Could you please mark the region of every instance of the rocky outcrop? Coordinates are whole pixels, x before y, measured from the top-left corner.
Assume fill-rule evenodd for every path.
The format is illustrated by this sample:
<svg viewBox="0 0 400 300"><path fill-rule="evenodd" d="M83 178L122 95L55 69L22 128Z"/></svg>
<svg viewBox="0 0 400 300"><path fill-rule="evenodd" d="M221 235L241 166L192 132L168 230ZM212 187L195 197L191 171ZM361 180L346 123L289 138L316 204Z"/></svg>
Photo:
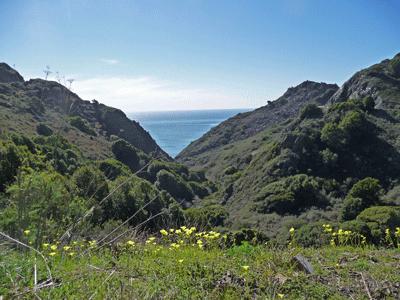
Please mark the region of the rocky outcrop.
<svg viewBox="0 0 400 300"><path fill-rule="evenodd" d="M5 63L0 63L0 83L4 83L19 82L23 83L24 81L23 77L15 70Z"/></svg>
<svg viewBox="0 0 400 300"><path fill-rule="evenodd" d="M396 100L399 100L400 88L400 82L398 78L393 77L388 67L391 60L387 59L379 63L358 72L342 85L329 100L326 105L328 108L336 103L344 102L350 99L363 98L369 95L372 96L376 104L376 108L393 108L397 107ZM400 57L398 53L395 57Z"/></svg>

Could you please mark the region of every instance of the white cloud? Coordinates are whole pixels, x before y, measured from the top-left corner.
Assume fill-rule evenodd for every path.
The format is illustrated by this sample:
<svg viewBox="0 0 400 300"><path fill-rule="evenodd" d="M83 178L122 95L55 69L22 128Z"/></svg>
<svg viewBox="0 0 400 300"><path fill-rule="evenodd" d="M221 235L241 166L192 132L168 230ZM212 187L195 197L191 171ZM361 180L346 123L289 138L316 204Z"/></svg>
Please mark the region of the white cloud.
<svg viewBox="0 0 400 300"><path fill-rule="evenodd" d="M231 96L226 93L212 91L205 88L187 88L178 83L163 81L153 77L143 76L138 78L115 77L100 77L83 80L78 80L74 82L73 91L79 95L82 99L88 100L95 99L106 105L119 108L126 112L137 111L154 111L177 110L211 109L232 108L240 108L252 106L243 97Z"/></svg>
<svg viewBox="0 0 400 300"><path fill-rule="evenodd" d="M101 59L101 61L106 63L110 65L115 64L116 64L120 61L119 60L111 59Z"/></svg>

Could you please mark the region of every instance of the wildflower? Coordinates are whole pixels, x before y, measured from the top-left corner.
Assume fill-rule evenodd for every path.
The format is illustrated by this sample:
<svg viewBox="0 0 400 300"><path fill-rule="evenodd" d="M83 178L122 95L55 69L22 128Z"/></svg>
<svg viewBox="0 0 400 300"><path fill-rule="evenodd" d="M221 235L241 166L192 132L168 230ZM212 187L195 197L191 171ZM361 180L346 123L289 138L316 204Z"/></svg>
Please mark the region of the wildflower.
<svg viewBox="0 0 400 300"><path fill-rule="evenodd" d="M146 243L149 244L152 242L149 240L147 240Z"/></svg>
<svg viewBox="0 0 400 300"><path fill-rule="evenodd" d="M385 232L388 236L390 232L389 233L389 229L386 229Z"/></svg>
<svg viewBox="0 0 400 300"><path fill-rule="evenodd" d="M249 268L249 266L243 266L241 267L247 271Z"/></svg>
<svg viewBox="0 0 400 300"><path fill-rule="evenodd" d="M55 254L56 256L56 252L52 252L48 254L53 257Z"/></svg>
<svg viewBox="0 0 400 300"><path fill-rule="evenodd" d="M336 267L339 268L340 268L340 266L337 262Z"/></svg>
<svg viewBox="0 0 400 300"><path fill-rule="evenodd" d="M201 244L197 245L199 246L199 249L203 249L203 245Z"/></svg>
<svg viewBox="0 0 400 300"><path fill-rule="evenodd" d="M93 246L95 243L95 241L89 241L90 246Z"/></svg>
<svg viewBox="0 0 400 300"><path fill-rule="evenodd" d="M32 245L32 241L30 241L29 244Z"/></svg>
<svg viewBox="0 0 400 300"><path fill-rule="evenodd" d="M70 252L69 255L71 257L75 256L74 255L74 252Z"/></svg>
<svg viewBox="0 0 400 300"><path fill-rule="evenodd" d="M296 230L292 227L289 231L292 233Z"/></svg>
<svg viewBox="0 0 400 300"><path fill-rule="evenodd" d="M179 229L175 231L176 234L180 234L181 232L181 230Z"/></svg>
<svg viewBox="0 0 400 300"><path fill-rule="evenodd" d="M62 249L64 249L64 251L67 251L65 252L70 251L68 250L72 247L66 246Z"/></svg>
<svg viewBox="0 0 400 300"><path fill-rule="evenodd" d="M134 246L135 243L132 241L128 241L127 244L133 246Z"/></svg>
<svg viewBox="0 0 400 300"><path fill-rule="evenodd" d="M77 243L78 242L74 241L73 244L76 245Z"/></svg>
<svg viewBox="0 0 400 300"><path fill-rule="evenodd" d="M43 239L46 239L48 237L45 235L44 234Z"/></svg>
<svg viewBox="0 0 400 300"><path fill-rule="evenodd" d="M196 231L196 228L195 227L191 227L190 229L192 232Z"/></svg>
<svg viewBox="0 0 400 300"><path fill-rule="evenodd" d="M166 237L168 234L168 232L167 231L163 229L164 230L160 230L161 234L165 235Z"/></svg>
<svg viewBox="0 0 400 300"><path fill-rule="evenodd" d="M155 237L152 237L148 239L152 242L153 240L154 242Z"/></svg>
<svg viewBox="0 0 400 300"><path fill-rule="evenodd" d="M227 235L226 234L222 237L226 240L227 239Z"/></svg>
<svg viewBox="0 0 400 300"><path fill-rule="evenodd" d="M278 294L278 295L282 300L284 296L284 294Z"/></svg>
<svg viewBox="0 0 400 300"><path fill-rule="evenodd" d="M179 263L181 263L183 262L183 259L181 259L177 261L179 261Z"/></svg>
<svg viewBox="0 0 400 300"><path fill-rule="evenodd" d="M27 236L30 232L30 230L25 230L24 232Z"/></svg>
<svg viewBox="0 0 400 300"><path fill-rule="evenodd" d="M52 251L55 251L57 248L57 246L55 245L53 245L50 247Z"/></svg>
<svg viewBox="0 0 400 300"><path fill-rule="evenodd" d="M173 233L174 231L174 229L170 229L170 232Z"/></svg>
<svg viewBox="0 0 400 300"><path fill-rule="evenodd" d="M343 235L344 233L342 229L339 229L338 233L339 235Z"/></svg>
<svg viewBox="0 0 400 300"><path fill-rule="evenodd" d="M179 227L184 231L186 230L186 227L184 226Z"/></svg>
<svg viewBox="0 0 400 300"><path fill-rule="evenodd" d="M46 243L42 245L46 248L50 245L48 244L46 244Z"/></svg>

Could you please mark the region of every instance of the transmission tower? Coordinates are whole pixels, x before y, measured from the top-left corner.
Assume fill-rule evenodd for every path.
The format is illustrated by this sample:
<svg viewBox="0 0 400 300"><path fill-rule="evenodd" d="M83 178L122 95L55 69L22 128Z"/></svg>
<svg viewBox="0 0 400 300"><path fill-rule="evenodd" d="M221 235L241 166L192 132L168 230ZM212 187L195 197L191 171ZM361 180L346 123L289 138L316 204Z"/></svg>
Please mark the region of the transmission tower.
<svg viewBox="0 0 400 300"><path fill-rule="evenodd" d="M47 66L47 70L42 71L46 74L45 79L46 81L48 76L48 75L52 73L53 72L49 71L50 66Z"/></svg>
<svg viewBox="0 0 400 300"><path fill-rule="evenodd" d="M75 80L73 79L68 79L67 81L70 83L69 88L69 90L71 90L71 86L73 81Z"/></svg>

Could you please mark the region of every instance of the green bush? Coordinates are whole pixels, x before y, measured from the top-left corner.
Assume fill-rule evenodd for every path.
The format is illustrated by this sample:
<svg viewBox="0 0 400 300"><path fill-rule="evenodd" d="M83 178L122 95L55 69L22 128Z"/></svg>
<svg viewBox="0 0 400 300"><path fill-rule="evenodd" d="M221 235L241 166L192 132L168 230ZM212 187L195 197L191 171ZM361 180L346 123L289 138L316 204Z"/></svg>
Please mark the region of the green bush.
<svg viewBox="0 0 400 300"><path fill-rule="evenodd" d="M204 198L209 195L209 193L208 189L201 184L197 182L191 181L188 182L189 185L192 189L195 195L196 195L203 199Z"/></svg>
<svg viewBox="0 0 400 300"><path fill-rule="evenodd" d="M375 102L373 98L371 98L373 97L369 95L367 96L363 99L363 104L366 111L373 111L375 106Z"/></svg>
<svg viewBox="0 0 400 300"><path fill-rule="evenodd" d="M301 227L299 230L295 230L294 233L297 244L301 245L303 247L310 247L315 246L319 247L325 245L329 245L331 238L331 234L324 231L323 222L314 222Z"/></svg>
<svg viewBox="0 0 400 300"><path fill-rule="evenodd" d="M189 227L189 228L193 226L194 227L200 232L200 231L209 230L212 228L208 221L207 217L206 216L202 211L195 209L188 209L183 211L183 213L185 221L185 226Z"/></svg>
<svg viewBox="0 0 400 300"><path fill-rule="evenodd" d="M117 160L128 166L130 170L134 173L135 172L140 168L139 163L140 162L137 149L128 142L122 139L119 139L113 143L111 149Z"/></svg>
<svg viewBox="0 0 400 300"><path fill-rule="evenodd" d="M392 76L393 75L395 77L400 77L400 57L395 57L389 62L388 67L389 70Z"/></svg>
<svg viewBox="0 0 400 300"><path fill-rule="evenodd" d="M53 130L50 127L43 123L38 123L36 127L37 132L39 135L48 136L52 135L53 134Z"/></svg>
<svg viewBox="0 0 400 300"><path fill-rule="evenodd" d="M361 198L363 202L363 206L366 208L371 206L374 205L379 204L379 194L382 189L383 188L379 185L379 181L380 180L369 177L360 181L353 185L353 186L349 192L349 198Z"/></svg>
<svg viewBox="0 0 400 300"><path fill-rule="evenodd" d="M119 176L127 176L131 174L131 173L128 167L120 162L114 159L108 159L100 161L96 164L98 164L99 170L103 172L106 177L110 180L114 180Z"/></svg>
<svg viewBox="0 0 400 300"><path fill-rule="evenodd" d="M201 210L207 218L208 221L213 227L218 226L223 226L224 222L229 216L229 214L221 205L217 204L218 205L210 205L203 208Z"/></svg>
<svg viewBox="0 0 400 300"><path fill-rule="evenodd" d="M347 221L353 220L365 209L363 201L361 198L349 198L343 205L340 210L338 220L342 222Z"/></svg>
<svg viewBox="0 0 400 300"><path fill-rule="evenodd" d="M238 231L236 231L231 234L233 238L233 241L234 245L239 246L246 242L253 244L253 245L264 244L269 241L269 237L264 233L255 229L247 228L246 229L242 229ZM229 236L228 239L226 240L229 240Z"/></svg>
<svg viewBox="0 0 400 300"><path fill-rule="evenodd" d="M236 169L234 166L231 166L227 168L222 172L221 176L222 175L231 175L235 173L236 173L237 170Z"/></svg>
<svg viewBox="0 0 400 300"><path fill-rule="evenodd" d="M300 119L302 120L306 118L318 118L322 117L323 113L321 107L320 109L316 103L310 103L307 105L301 110L300 115Z"/></svg>
<svg viewBox="0 0 400 300"><path fill-rule="evenodd" d="M352 221L347 221L340 224L340 229L342 229L344 231L350 231L361 234L362 235L368 239L366 240L371 240L372 236L371 233L371 229L366 222L364 222L360 220L350 220Z"/></svg>
<svg viewBox="0 0 400 300"><path fill-rule="evenodd" d="M366 223L370 229L373 240L374 243L378 244L384 238L386 229L393 231L399 226L400 222L400 207L386 206L376 206L365 209L357 216L357 220L361 221Z"/></svg>
<svg viewBox="0 0 400 300"><path fill-rule="evenodd" d="M78 116L74 117L72 117L68 119L68 123L72 126L87 134L92 136L96 136L96 132L93 129L86 125L86 124L82 118Z"/></svg>
<svg viewBox="0 0 400 300"><path fill-rule="evenodd" d="M16 145L12 142L0 141L0 193L5 191L7 185L13 182L17 173L18 169L22 163L20 152Z"/></svg>
<svg viewBox="0 0 400 300"><path fill-rule="evenodd" d="M165 170L160 170L157 174L157 180L154 185L160 190L164 190L168 192L173 197L176 199L185 199L191 201L194 197L194 193L191 187L184 181L180 178L182 177L176 176L172 173Z"/></svg>
<svg viewBox="0 0 400 300"><path fill-rule="evenodd" d="M346 135L344 131L335 123L326 123L321 132L321 141L325 142L330 146L334 148L340 148L343 143L343 139L344 139Z"/></svg>

